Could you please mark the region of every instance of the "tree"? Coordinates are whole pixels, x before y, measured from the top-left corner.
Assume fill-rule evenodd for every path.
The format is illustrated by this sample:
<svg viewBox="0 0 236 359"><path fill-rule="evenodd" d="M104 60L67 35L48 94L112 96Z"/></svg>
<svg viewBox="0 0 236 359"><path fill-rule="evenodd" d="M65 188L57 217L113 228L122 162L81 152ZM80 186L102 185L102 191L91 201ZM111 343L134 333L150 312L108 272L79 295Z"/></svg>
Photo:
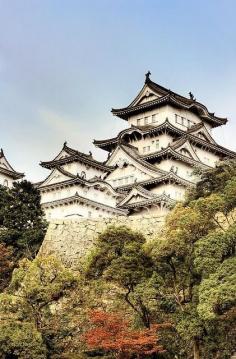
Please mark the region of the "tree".
<svg viewBox="0 0 236 359"><path fill-rule="evenodd" d="M0 189L4 194L4 199L0 201L0 221L4 227L0 233L0 241L12 246L14 250L14 256L18 259L23 257L34 258L38 251L43 240L47 226L40 203L40 194L37 188L36 188L28 181L24 180L24 181L14 183L12 188L6 191L7 190Z"/></svg>
<svg viewBox="0 0 236 359"><path fill-rule="evenodd" d="M88 329L84 336L87 345L90 350L100 350L105 353L114 352L116 358L124 359L135 358L143 358L155 353L163 353L164 351L163 347L158 344L158 337L157 333L159 329L165 325L151 325L149 329L147 328L140 330L131 329L130 324L124 317L122 314L107 313L103 311L94 310L90 312L89 318L92 328Z"/></svg>
<svg viewBox="0 0 236 359"><path fill-rule="evenodd" d="M134 293L136 286L144 280L151 277L153 271L152 266L152 262L149 256L145 254L143 247L145 239L140 233L134 232L127 228L122 226L120 227L110 227L103 233L99 237L96 244L96 250L90 256L86 272L87 278L93 278L95 279L102 278L106 281L110 281L124 289L124 295L123 297L126 302L138 315L141 319L144 325L148 328L150 325L150 318L148 309L138 295L133 302L131 298L132 293Z"/></svg>
<svg viewBox="0 0 236 359"><path fill-rule="evenodd" d="M5 210L9 200L9 189L1 185L0 186L0 226L2 226L3 225Z"/></svg>
<svg viewBox="0 0 236 359"><path fill-rule="evenodd" d="M14 267L14 264L12 256L12 250L8 247L6 247L6 245L0 243L0 292L7 286L10 280L10 276Z"/></svg>
<svg viewBox="0 0 236 359"><path fill-rule="evenodd" d="M151 255L156 267L155 271L158 278L159 288L158 299L160 308L174 321L177 332L186 343L191 343L192 347L189 351L195 359L203 358L229 358L233 348L233 332L235 317L235 277L234 273L235 263L236 223L234 217L236 185L236 166L234 162L228 160L225 164L221 164L214 169L210 170L203 174L200 183L183 204L178 204L168 216L162 240L159 239L152 243Z"/></svg>
<svg viewBox="0 0 236 359"><path fill-rule="evenodd" d="M56 259L51 257L38 258L31 261L27 259L22 260L18 269L14 270L11 282L7 293L0 294L0 353L4 359L8 355L14 354L20 359L43 359L57 351L57 345L61 351L60 342L69 333L71 328L67 328L67 319L65 311L60 312L61 306L60 301L65 300L71 293L77 282L71 271L67 269ZM67 311L70 309L68 305Z"/></svg>

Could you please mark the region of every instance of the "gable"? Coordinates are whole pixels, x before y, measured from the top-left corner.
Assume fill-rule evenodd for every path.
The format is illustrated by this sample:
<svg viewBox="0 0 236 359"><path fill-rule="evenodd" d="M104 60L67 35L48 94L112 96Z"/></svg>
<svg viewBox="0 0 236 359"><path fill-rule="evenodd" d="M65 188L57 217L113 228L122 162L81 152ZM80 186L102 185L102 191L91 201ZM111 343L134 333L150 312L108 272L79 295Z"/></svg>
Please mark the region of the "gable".
<svg viewBox="0 0 236 359"><path fill-rule="evenodd" d="M55 161L66 157L70 157L70 155L63 149L62 149L59 154L55 157L53 161Z"/></svg>
<svg viewBox="0 0 236 359"><path fill-rule="evenodd" d="M0 167L1 167L10 171L14 171L13 169L8 162L5 157L6 156L4 156L0 158Z"/></svg>
<svg viewBox="0 0 236 359"><path fill-rule="evenodd" d="M149 199L151 199L156 196L155 195L139 186L135 187L130 191L130 192L119 204L119 206L123 206L131 203L135 203L143 201Z"/></svg>
<svg viewBox="0 0 236 359"><path fill-rule="evenodd" d="M213 144L217 143L215 141L204 126L200 130L192 132L191 134L202 139L207 142L213 143Z"/></svg>
<svg viewBox="0 0 236 359"><path fill-rule="evenodd" d="M188 140L186 140L183 144L178 147L175 148L175 151L186 156L187 157L191 158L197 161L199 161L199 159L193 148Z"/></svg>
<svg viewBox="0 0 236 359"><path fill-rule="evenodd" d="M138 105L141 104L153 101L157 99L163 95L161 94L160 94L155 91L148 86L148 84L145 84L139 93L133 101L129 106L129 107L133 107Z"/></svg>
<svg viewBox="0 0 236 359"><path fill-rule="evenodd" d="M40 184L39 188L49 185L59 183L68 180L72 179L74 176L67 175L63 173L56 168L55 168L45 180L45 181Z"/></svg>
<svg viewBox="0 0 236 359"><path fill-rule="evenodd" d="M127 185L146 180L153 178L151 175L143 171L142 171L134 165L133 164L130 164L126 165L122 168L117 167L115 170L106 177L106 181L110 183L113 187L117 187Z"/></svg>
<svg viewBox="0 0 236 359"><path fill-rule="evenodd" d="M159 171L158 172L158 168L156 168L148 163L146 163L139 158L137 152L134 150L130 148L124 148L124 146L118 146L113 152L111 156L107 162L107 165L118 168L122 169L127 167L128 165L131 166L139 171L144 174L145 174L150 177L157 177L163 174L163 172Z"/></svg>

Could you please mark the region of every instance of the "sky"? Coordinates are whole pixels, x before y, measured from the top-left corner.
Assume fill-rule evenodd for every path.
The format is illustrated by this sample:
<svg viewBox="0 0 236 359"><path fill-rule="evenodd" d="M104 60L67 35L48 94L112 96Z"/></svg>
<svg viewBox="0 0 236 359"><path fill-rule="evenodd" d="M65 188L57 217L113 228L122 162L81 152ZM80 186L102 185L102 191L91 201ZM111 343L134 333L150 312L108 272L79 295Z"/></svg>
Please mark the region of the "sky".
<svg viewBox="0 0 236 359"><path fill-rule="evenodd" d="M93 155L99 159L105 159L106 153L92 145L93 139L103 139L115 136L119 131L127 126L126 121L112 116L110 109L128 106L143 85L145 73L150 70L152 80L187 97L190 89L198 101L206 105L210 111L229 120L227 125L214 130L215 137L219 144L236 151L236 0L230 0L57 0L0 0L0 144L13 167L17 170L25 173L27 179L34 181L42 180L49 174L48 170L41 168L38 162L52 160L61 149L65 140L69 146L85 152L92 151Z"/></svg>

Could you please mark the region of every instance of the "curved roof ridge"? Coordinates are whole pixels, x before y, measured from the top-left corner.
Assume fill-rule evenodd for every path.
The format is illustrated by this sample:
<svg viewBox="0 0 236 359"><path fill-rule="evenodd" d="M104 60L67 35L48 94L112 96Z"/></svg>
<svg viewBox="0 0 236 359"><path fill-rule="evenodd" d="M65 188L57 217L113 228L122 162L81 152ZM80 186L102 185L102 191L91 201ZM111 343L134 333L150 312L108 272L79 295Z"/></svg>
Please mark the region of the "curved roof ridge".
<svg viewBox="0 0 236 359"><path fill-rule="evenodd" d="M121 108L112 108L111 112L115 115L127 120L127 115L133 112L137 112L146 108L149 108L162 103L168 100L181 106L187 109L192 110L192 108L200 108L204 113L199 115L207 120L211 120L216 126L224 124L227 122L227 118L222 118L217 116L213 113L209 111L205 105L197 101L193 98L188 98L184 96L180 95L157 84L149 79L145 83L145 84L131 103L131 104L125 107ZM159 96L157 99L136 105L135 103L143 91L144 91L145 87L149 88L153 91Z"/></svg>

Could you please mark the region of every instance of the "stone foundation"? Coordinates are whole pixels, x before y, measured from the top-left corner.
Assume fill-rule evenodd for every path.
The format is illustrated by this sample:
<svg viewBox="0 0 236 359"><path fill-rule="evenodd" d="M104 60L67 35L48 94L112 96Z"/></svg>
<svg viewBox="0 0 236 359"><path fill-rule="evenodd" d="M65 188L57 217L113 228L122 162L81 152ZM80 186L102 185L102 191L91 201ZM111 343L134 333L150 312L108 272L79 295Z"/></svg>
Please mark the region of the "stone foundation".
<svg viewBox="0 0 236 359"><path fill-rule="evenodd" d="M160 232L164 222L164 217L158 216L129 217L123 217L117 217L98 219L73 219L55 220L50 223L43 243L39 254L45 254L47 255L52 254L58 257L67 265L73 267L77 266L82 258L84 258L92 248L99 234L103 232L109 225L118 226L123 225L128 227L133 230L141 232L145 236L147 240L150 240L157 236L158 232Z"/></svg>

